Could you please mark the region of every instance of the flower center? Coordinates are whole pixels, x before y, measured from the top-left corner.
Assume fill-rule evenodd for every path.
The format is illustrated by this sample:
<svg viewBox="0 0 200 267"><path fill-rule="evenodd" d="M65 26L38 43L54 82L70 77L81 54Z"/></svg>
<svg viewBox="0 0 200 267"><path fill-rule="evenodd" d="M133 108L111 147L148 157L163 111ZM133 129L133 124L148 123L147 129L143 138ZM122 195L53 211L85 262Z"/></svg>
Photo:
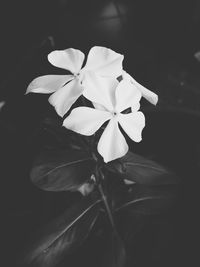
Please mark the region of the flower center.
<svg viewBox="0 0 200 267"><path fill-rule="evenodd" d="M113 117L115 117L119 114L115 111L112 111L111 113Z"/></svg>
<svg viewBox="0 0 200 267"><path fill-rule="evenodd" d="M82 70L82 68L78 73L74 73L74 77L79 80L79 81L81 84L84 78L84 74Z"/></svg>
<svg viewBox="0 0 200 267"><path fill-rule="evenodd" d="M80 76L80 73L74 73L74 77L77 78Z"/></svg>

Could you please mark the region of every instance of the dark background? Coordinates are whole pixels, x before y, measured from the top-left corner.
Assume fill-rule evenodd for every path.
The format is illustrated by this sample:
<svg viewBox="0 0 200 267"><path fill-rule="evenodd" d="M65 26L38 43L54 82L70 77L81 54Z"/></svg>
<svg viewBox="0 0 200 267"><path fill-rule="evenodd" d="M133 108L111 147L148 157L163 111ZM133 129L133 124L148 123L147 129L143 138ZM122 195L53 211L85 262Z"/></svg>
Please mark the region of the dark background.
<svg viewBox="0 0 200 267"><path fill-rule="evenodd" d="M6 102L0 113L1 193L3 206L2 221L6 223L2 228L4 235L3 241L5 261L3 266L14 266L13 260L30 232L52 216L52 211L59 213L58 205L65 199L73 202L74 196L57 195L41 191L34 187L29 181L29 173L32 160L37 153L45 138L42 132L37 139L40 124L46 115L54 112L47 102L47 96L24 96L28 84L37 76L55 72L46 59L47 54L54 49L77 48L87 53L94 44L108 47L125 55L124 68L146 87L159 94L159 102L156 108L144 102L147 122L142 143L135 146L135 150L142 155L150 157L171 168L181 177L181 201L174 221L167 222L171 227L162 230L171 236L167 242L165 234L161 242L164 251L162 260L151 259L155 266L196 266L199 246L195 244L197 239L198 229L199 197L200 137L200 63L193 55L200 50L200 2L196 0L185 1L177 0L172 1L154 0L150 1L138 0L124 0L120 1L96 0L74 1L66 0L4 1L0 2L0 101Z"/></svg>

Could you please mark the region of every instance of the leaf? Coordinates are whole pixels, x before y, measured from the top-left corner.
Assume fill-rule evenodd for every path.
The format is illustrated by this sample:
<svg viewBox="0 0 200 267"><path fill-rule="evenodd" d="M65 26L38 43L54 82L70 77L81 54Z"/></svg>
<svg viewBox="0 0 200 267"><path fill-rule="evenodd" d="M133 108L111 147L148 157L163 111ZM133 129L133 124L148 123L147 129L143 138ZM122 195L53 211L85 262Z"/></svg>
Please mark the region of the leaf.
<svg viewBox="0 0 200 267"><path fill-rule="evenodd" d="M177 188L172 185L166 186L167 185L161 186L145 186L137 184L131 186L123 203L116 208L116 212L122 212L123 210L127 210L132 213L134 214L138 214L149 215L156 214L164 212L173 206L173 205L177 199Z"/></svg>
<svg viewBox="0 0 200 267"><path fill-rule="evenodd" d="M108 236L107 246L106 244L105 249L106 252L104 256L102 267L124 267L126 262L126 253L124 245L121 239L118 234L118 233L112 231Z"/></svg>
<svg viewBox="0 0 200 267"><path fill-rule="evenodd" d="M59 147L58 146L69 149L82 150L83 150L86 148L86 144L84 142L84 137L63 127L61 127L62 125L62 120L61 123L57 122L57 121L47 117L44 121L44 129L46 132L47 136L50 136L53 142L52 141L53 145L55 142L55 147Z"/></svg>
<svg viewBox="0 0 200 267"><path fill-rule="evenodd" d="M30 242L33 244L28 250L25 257L23 262L24 266L44 267L53 267L57 265L65 256L70 254L85 241L94 225L99 213L99 205L100 200L92 201L91 198L84 198L81 202L73 206L69 209L67 209L65 213L42 230L38 233L39 239L34 242Z"/></svg>
<svg viewBox="0 0 200 267"><path fill-rule="evenodd" d="M146 159L143 157L138 155L131 152L128 152L126 155L116 162L112 162L107 166L111 172L112 171L119 173L123 179L125 179L141 184L148 185L177 184L179 181L178 177L173 173L164 167L151 160Z"/></svg>
<svg viewBox="0 0 200 267"><path fill-rule="evenodd" d="M74 150L53 150L48 150L40 155L37 159L31 171L31 179L34 184L38 187L44 190L51 191L68 191L66 190L74 191L87 181L90 177L93 171L94 164L92 158L86 152Z"/></svg>

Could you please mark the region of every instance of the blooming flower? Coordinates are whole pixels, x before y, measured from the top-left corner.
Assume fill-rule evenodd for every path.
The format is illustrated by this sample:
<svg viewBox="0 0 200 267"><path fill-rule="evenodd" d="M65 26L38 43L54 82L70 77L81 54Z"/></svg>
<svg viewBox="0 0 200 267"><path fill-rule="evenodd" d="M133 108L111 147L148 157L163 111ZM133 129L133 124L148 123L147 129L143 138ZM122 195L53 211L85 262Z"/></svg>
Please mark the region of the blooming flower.
<svg viewBox="0 0 200 267"><path fill-rule="evenodd" d="M89 77L92 78L91 72L100 76L104 76L117 77L122 74L122 67L123 55L117 53L108 48L96 46L90 49L85 66L82 68L83 63L86 56L79 50L71 48L64 50L58 50L51 52L48 56L48 61L56 67L61 68L67 70L72 73L68 75L49 75L41 76L33 80L29 85L27 89L27 93L31 92L34 93L41 93L48 94L53 93L49 98L50 105L53 105L58 114L62 117L69 110L72 105L79 97L83 93L84 87L84 80L86 80L88 76L87 74L90 73Z"/></svg>
<svg viewBox="0 0 200 267"><path fill-rule="evenodd" d="M137 110L140 108L139 102L142 96L140 91L136 87L136 86L126 80L119 82L115 79L107 78L102 78L95 76L95 79L87 79L87 84L83 94L86 98L93 102L95 108L85 107L80 107L73 109L70 115L63 121L63 126L78 133L85 135L92 135L107 121L109 121L99 140L97 148L98 151L104 159L105 163L125 155L128 151L128 146L125 139L120 130L119 124L122 128L133 141L140 142L142 138L141 134L145 124L145 119L143 113ZM125 110L130 107L132 112L127 114L121 113Z"/></svg>
<svg viewBox="0 0 200 267"><path fill-rule="evenodd" d="M129 81L133 84L134 84L137 89L141 92L143 97L151 103L155 105L156 105L158 101L158 97L157 94L156 94L143 86L136 81L132 76L125 71L123 70L122 74L122 78Z"/></svg>

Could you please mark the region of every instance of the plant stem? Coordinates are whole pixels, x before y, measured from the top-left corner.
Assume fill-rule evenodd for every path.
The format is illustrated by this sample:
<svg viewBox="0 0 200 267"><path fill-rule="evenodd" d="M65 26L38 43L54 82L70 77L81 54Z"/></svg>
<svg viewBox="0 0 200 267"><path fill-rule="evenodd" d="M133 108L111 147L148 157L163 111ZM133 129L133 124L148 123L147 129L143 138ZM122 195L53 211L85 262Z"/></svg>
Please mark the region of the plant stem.
<svg viewBox="0 0 200 267"><path fill-rule="evenodd" d="M106 209L110 222L113 228L114 229L115 229L115 225L111 210L108 203L107 199L104 193L103 188L101 184L98 185L99 191L100 193Z"/></svg>
<svg viewBox="0 0 200 267"><path fill-rule="evenodd" d="M109 204L106 194L104 193L103 184L105 184L106 178L105 180L104 174L102 170L102 162L97 162L96 169L95 168L95 173L96 183L105 207L108 217L114 233L117 233L117 231L114 220L112 213L112 209Z"/></svg>

